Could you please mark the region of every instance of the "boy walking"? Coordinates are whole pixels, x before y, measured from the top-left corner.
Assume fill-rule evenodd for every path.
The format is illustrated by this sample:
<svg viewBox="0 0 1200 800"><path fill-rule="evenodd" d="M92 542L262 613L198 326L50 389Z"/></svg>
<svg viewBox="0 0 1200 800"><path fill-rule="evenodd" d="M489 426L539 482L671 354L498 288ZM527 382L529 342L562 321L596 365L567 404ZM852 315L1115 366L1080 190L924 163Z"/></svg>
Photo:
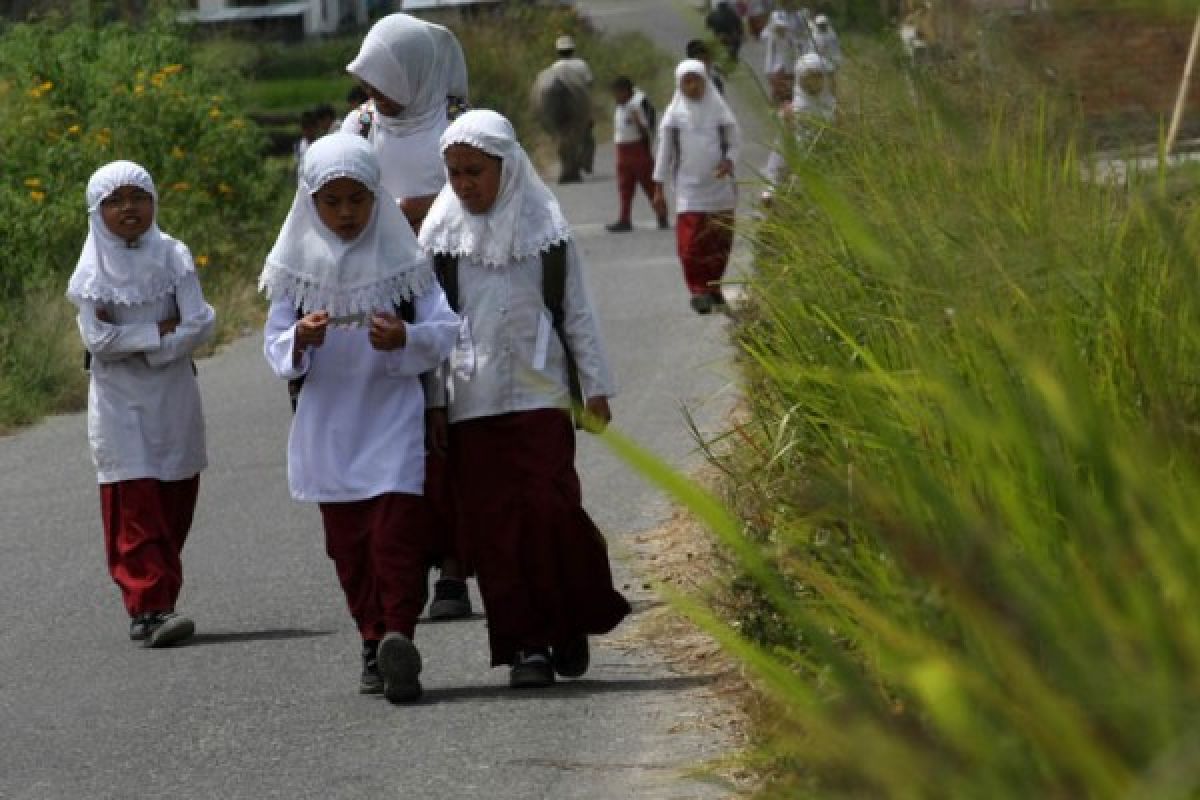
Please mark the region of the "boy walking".
<svg viewBox="0 0 1200 800"><path fill-rule="evenodd" d="M616 150L616 168L620 208L617 222L605 226L610 233L632 232L632 203L638 187L642 188L655 210L659 229L669 228L665 202L655 203L653 187L654 160L652 152L653 111L644 93L635 87L629 77L621 76L612 81L611 89L616 106L614 116L614 139Z"/></svg>

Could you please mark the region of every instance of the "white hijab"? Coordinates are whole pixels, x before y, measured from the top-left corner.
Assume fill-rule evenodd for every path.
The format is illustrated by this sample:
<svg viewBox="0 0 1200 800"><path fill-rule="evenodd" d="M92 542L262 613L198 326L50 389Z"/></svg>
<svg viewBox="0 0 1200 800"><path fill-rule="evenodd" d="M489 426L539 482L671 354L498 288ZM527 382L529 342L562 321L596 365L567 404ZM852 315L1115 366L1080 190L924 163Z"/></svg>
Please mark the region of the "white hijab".
<svg viewBox="0 0 1200 800"><path fill-rule="evenodd" d="M187 248L159 229L156 219L145 233L132 245L110 231L101 216L101 202L122 186L134 186L151 194L154 199L154 213L157 218L158 198L152 177L142 166L129 161L115 161L97 170L87 184L86 195L89 217L89 232L75 269L68 283L67 298L77 305L90 302L132 305L155 301L174 291L181 278L195 269Z"/></svg>
<svg viewBox="0 0 1200 800"><path fill-rule="evenodd" d="M832 92L830 77L834 70L828 60L816 53L808 53L797 60L792 108L795 113L818 116L832 121L836 108L836 100ZM802 81L804 76L817 71L825 75L823 90L819 95L812 95L803 90Z"/></svg>
<svg viewBox="0 0 1200 800"><path fill-rule="evenodd" d="M448 97L468 98L467 66L462 49L455 35L445 27L423 21L403 13L394 13L379 20L366 35L357 56L346 68L350 74L367 83L405 109L397 117L375 114L374 126L395 136L405 136L434 127L446 119Z"/></svg>
<svg viewBox="0 0 1200 800"><path fill-rule="evenodd" d="M535 255L569 239L570 229L557 200L538 175L521 145L510 122L496 111L474 110L463 115L450 126L441 137L440 146L443 153L454 144L466 144L502 160L501 180L496 202L487 213L476 215L466 210L449 183L444 187L432 206L422 226L420 241L427 252L479 258L487 266L495 268Z"/></svg>
<svg viewBox="0 0 1200 800"><path fill-rule="evenodd" d="M349 133L333 133L318 139L305 154L295 200L259 279L259 287L271 300L286 296L298 310L324 310L337 317L388 308L425 291L434 279L428 260L422 256L410 226L393 199L381 188L379 163L365 139ZM351 178L363 184L376 196L369 224L357 238L347 243L319 219L313 194L330 181L343 177Z"/></svg>
<svg viewBox="0 0 1200 800"><path fill-rule="evenodd" d="M706 65L699 60L689 59L681 62L677 67L675 73L676 89L672 100L662 116L661 129L672 128L698 130L723 126L732 126L735 132L739 130L737 121L721 94L713 85L709 77ZM683 78L688 75L698 75L706 81L706 90L703 98L698 101L689 100L681 91Z"/></svg>

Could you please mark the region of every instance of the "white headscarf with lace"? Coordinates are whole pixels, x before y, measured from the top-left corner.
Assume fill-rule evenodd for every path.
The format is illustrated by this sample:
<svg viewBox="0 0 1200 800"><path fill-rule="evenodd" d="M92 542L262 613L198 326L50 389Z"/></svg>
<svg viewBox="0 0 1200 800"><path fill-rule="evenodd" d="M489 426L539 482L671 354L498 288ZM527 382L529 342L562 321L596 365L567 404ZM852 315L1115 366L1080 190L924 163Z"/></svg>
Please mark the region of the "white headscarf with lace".
<svg viewBox="0 0 1200 800"><path fill-rule="evenodd" d="M86 196L89 218L89 232L75 269L68 283L67 298L77 305L90 302L132 305L155 301L172 292L183 276L194 270L194 264L186 247L159 229L156 219L135 243L130 243L109 230L101 215L101 203L121 187L132 186L143 190L153 197L155 218L158 210L158 198L152 177L143 167L131 161L115 161L97 170L87 183Z"/></svg>
<svg viewBox="0 0 1200 800"><path fill-rule="evenodd" d="M420 241L427 252L479 258L486 266L495 268L535 255L569 239L570 229L557 200L538 175L521 145L510 122L496 111L474 110L463 115L444 132L440 142L442 153L457 143L474 147L502 161L500 186L494 206L485 214L471 214L463 205L448 183L439 194L422 226Z"/></svg>
<svg viewBox="0 0 1200 800"><path fill-rule="evenodd" d="M796 64L794 90L792 108L797 115L813 115L829 120L833 119L836 108L836 100L832 92L831 77L834 69L828 60L816 53L809 53L799 58ZM803 88L803 80L805 76L814 73L820 73L825 77L821 93L816 95L810 94Z"/></svg>
<svg viewBox="0 0 1200 800"><path fill-rule="evenodd" d="M392 198L381 188L379 163L367 142L354 134L334 133L318 139L306 153L294 202L259 279L259 287L271 300L286 295L298 310L325 310L335 317L386 309L425 291L435 281L428 259L422 255L408 222ZM358 237L347 242L321 222L313 195L330 181L345 177L359 182L376 196L370 220Z"/></svg>
<svg viewBox="0 0 1200 800"><path fill-rule="evenodd" d="M731 126L734 133L740 131L736 119L718 90L713 86L706 65L699 60L689 59L681 62L675 70L676 88L673 98L662 117L661 128L673 127L682 129L697 130L722 126ZM704 96L699 100L691 100L684 95L681 88L683 80L687 75L695 75L704 79L706 86Z"/></svg>
<svg viewBox="0 0 1200 800"><path fill-rule="evenodd" d="M448 97L466 99L468 95L467 66L461 46L453 33L445 27L424 21L403 13L394 13L379 20L368 32L355 59L347 67L348 72L404 108L395 118L376 113L372 127L400 138L445 123Z"/></svg>

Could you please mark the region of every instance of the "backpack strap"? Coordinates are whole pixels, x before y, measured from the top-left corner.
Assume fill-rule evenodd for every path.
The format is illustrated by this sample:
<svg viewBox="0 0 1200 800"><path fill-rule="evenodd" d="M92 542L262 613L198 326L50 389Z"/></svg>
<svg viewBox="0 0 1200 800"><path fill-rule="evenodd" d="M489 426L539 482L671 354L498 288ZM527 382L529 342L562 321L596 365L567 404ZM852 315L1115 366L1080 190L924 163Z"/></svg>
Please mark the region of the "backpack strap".
<svg viewBox="0 0 1200 800"><path fill-rule="evenodd" d="M565 303L567 268L567 243L558 243L548 250L543 251L541 255L543 278L542 284L544 304L551 315L553 327L562 345L566 364L569 391L572 403L572 413L578 429L581 421L575 412L584 402L579 378L577 362L572 352L565 329Z"/></svg>
<svg viewBox="0 0 1200 800"><path fill-rule="evenodd" d="M723 160L728 159L729 145L727 126L725 125L718 125L718 131L721 154Z"/></svg>
<svg viewBox="0 0 1200 800"><path fill-rule="evenodd" d="M434 253L433 258L433 263L435 274L451 308L456 313L460 312L458 269L458 257L448 253Z"/></svg>
<svg viewBox="0 0 1200 800"><path fill-rule="evenodd" d="M681 138L680 128L672 126L667 129L669 131L674 155L673 173L673 177L677 180L682 161Z"/></svg>

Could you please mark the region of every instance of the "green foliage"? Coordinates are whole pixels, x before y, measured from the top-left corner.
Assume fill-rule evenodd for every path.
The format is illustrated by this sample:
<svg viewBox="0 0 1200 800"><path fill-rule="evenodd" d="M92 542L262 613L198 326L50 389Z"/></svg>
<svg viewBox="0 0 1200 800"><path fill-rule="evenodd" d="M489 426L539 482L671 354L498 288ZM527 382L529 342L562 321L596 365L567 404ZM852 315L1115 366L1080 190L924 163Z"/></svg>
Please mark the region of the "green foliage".
<svg viewBox="0 0 1200 800"><path fill-rule="evenodd" d="M839 122L793 162L796 177L759 233L751 316L739 333L751 420L737 430L743 445L725 466L737 479L731 493L744 527L715 522L751 585L753 640L697 611L761 679L775 716L766 747L779 772L766 797L1039 798L1195 797L1200 791L1200 615L1200 432L1198 234L1193 206L1167 196L1165 175L1119 187L1088 182L1088 157L1051 103L992 80L909 80L888 57L874 53L844 80L859 91Z"/></svg>
<svg viewBox="0 0 1200 800"><path fill-rule="evenodd" d="M209 292L241 280L260 263L265 251L246 242L263 244L280 180L261 159L262 141L258 131L239 111L235 73L193 63L191 45L164 22L134 30L121 24L99 25L53 19L5 28L0 39L0 205L0 240L5 243L5 260L0 273L0 427L27 421L45 406L71 402L79 397L78 359L71 357L69 373L36 362L46 356L17 342L28 334L31 319L47 317L45 310L26 304L33 295L43 302L58 302L85 236L88 222L83 193L88 177L98 167L117 158L143 163L155 178L161 198L161 227L187 243L197 257Z"/></svg>

